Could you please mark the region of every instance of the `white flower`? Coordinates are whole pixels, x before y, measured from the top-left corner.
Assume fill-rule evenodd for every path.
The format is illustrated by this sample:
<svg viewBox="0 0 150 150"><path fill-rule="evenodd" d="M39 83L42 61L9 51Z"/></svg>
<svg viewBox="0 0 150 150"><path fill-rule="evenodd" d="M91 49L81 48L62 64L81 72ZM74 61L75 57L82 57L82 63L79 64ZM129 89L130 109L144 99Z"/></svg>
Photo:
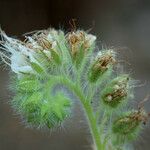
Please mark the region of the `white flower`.
<svg viewBox="0 0 150 150"><path fill-rule="evenodd" d="M6 34L2 32L1 34L3 38L2 44L2 49L6 51L5 52L9 58L10 62L9 63L11 64L9 64L13 72L17 73L20 77L20 74L25 73L35 73L35 72L31 66L32 65L29 63L33 62L39 64L36 58L37 57L37 53L32 50L24 45L24 43L16 39L11 38L6 35Z"/></svg>
<svg viewBox="0 0 150 150"><path fill-rule="evenodd" d="M88 43L90 46L95 42L96 38L97 37L91 34L86 34L85 39L87 42L88 40Z"/></svg>
<svg viewBox="0 0 150 150"><path fill-rule="evenodd" d="M23 73L21 72L28 73L34 73L32 67L29 65L28 64L26 60L27 59L25 55L24 55L19 52L15 52L17 53L13 53L11 57L11 67L12 71L18 74Z"/></svg>

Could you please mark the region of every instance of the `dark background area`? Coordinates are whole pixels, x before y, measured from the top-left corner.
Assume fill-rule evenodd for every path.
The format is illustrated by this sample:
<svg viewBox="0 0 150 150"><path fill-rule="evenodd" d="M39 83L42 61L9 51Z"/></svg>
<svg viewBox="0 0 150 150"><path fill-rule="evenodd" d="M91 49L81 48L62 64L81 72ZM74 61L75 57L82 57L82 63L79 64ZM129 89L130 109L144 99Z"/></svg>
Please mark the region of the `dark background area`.
<svg viewBox="0 0 150 150"><path fill-rule="evenodd" d="M98 38L98 46L112 47L117 48L123 60L125 60L125 70L128 70L134 78L141 81L139 84L145 83L144 86L136 88L136 93L134 107L136 107L139 100L142 100L150 91L149 89L150 85L150 0L76 0L72 1L66 0L44 0L40 1L36 0L0 0L0 23L1 27L8 35L13 36L21 37L22 34L34 30L44 29L50 27L61 28L67 31L70 27L69 22L72 18L77 18L77 27L85 30L92 29L90 33L96 34ZM11 95L8 89L9 81L9 75L8 70L4 70L1 66L0 71L0 150L78 150L91 150L90 144L91 138L85 121L79 106L76 106L74 115L66 124L62 129L58 129L56 132L32 130L24 127L17 115L14 114L8 103L11 99ZM150 150L150 128L148 123L143 133L134 144L136 150ZM150 112L150 101L147 101L145 109ZM127 65L128 61L132 65Z"/></svg>

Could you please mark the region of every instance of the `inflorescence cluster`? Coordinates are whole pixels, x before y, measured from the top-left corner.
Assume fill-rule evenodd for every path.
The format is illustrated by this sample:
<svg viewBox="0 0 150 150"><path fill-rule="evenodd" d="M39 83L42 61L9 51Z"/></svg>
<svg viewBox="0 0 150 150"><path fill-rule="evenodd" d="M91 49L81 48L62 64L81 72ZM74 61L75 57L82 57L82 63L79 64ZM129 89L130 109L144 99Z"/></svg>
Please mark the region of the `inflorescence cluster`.
<svg viewBox="0 0 150 150"><path fill-rule="evenodd" d="M54 88L58 85L62 85L72 92L80 101L85 111L93 139L97 150L126 150L126 145L130 140L134 140L138 135L143 123L145 123L148 117L148 115L142 106L137 110L127 110L126 108L133 96L132 89L132 78L127 74L120 73L115 74L114 66L118 65L117 54L113 49L103 49L97 52L95 46L97 37L82 30L76 30L65 34L62 30L49 29L36 32L31 35L26 35L24 41L9 37L1 30L1 39L0 56L2 61L10 67L13 73L13 82L11 86L16 93L11 103L16 112L21 115L27 125L39 128L54 128L60 126L71 114L73 102L64 91L60 90L54 92ZM96 108L93 108L93 103L96 103Z"/></svg>

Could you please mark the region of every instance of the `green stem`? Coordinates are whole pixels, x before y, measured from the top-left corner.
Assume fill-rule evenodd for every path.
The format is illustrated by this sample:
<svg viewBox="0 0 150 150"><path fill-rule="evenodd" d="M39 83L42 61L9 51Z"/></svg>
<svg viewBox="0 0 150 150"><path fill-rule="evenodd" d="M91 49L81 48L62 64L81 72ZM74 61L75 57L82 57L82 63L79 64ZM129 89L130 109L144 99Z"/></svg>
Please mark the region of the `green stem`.
<svg viewBox="0 0 150 150"><path fill-rule="evenodd" d="M100 133L97 127L97 121L92 109L90 104L88 103L84 103L83 105L87 116L90 128L94 142L97 149L95 150L102 150L102 143L101 142Z"/></svg>
<svg viewBox="0 0 150 150"><path fill-rule="evenodd" d="M62 81L68 88L72 90L79 99L82 104L83 107L85 111L86 117L87 115L88 122L92 136L96 149L97 150L102 150L103 148L103 144L101 142L101 138L98 126L97 125L97 121L92 108L90 104L90 101L87 99L86 98L82 92L81 88L77 85L72 83L70 80L63 78Z"/></svg>

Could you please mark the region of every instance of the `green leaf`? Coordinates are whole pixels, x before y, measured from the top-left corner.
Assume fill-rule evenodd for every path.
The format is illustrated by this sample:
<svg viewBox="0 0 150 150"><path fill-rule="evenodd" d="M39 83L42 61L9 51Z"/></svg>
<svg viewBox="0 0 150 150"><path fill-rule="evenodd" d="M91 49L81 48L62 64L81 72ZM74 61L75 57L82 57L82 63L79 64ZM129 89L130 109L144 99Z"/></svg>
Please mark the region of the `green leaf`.
<svg viewBox="0 0 150 150"><path fill-rule="evenodd" d="M78 69L80 67L85 54L85 51L83 45L81 45L80 47L79 45L79 50L76 55L74 59L76 60L74 60L75 62Z"/></svg>
<svg viewBox="0 0 150 150"><path fill-rule="evenodd" d="M54 58L55 63L60 64L61 64L61 61L59 55L56 51L52 50L51 49L51 53L53 60Z"/></svg>
<svg viewBox="0 0 150 150"><path fill-rule="evenodd" d="M39 65L37 63L31 62L31 66L36 72L40 74L44 72L43 68Z"/></svg>

